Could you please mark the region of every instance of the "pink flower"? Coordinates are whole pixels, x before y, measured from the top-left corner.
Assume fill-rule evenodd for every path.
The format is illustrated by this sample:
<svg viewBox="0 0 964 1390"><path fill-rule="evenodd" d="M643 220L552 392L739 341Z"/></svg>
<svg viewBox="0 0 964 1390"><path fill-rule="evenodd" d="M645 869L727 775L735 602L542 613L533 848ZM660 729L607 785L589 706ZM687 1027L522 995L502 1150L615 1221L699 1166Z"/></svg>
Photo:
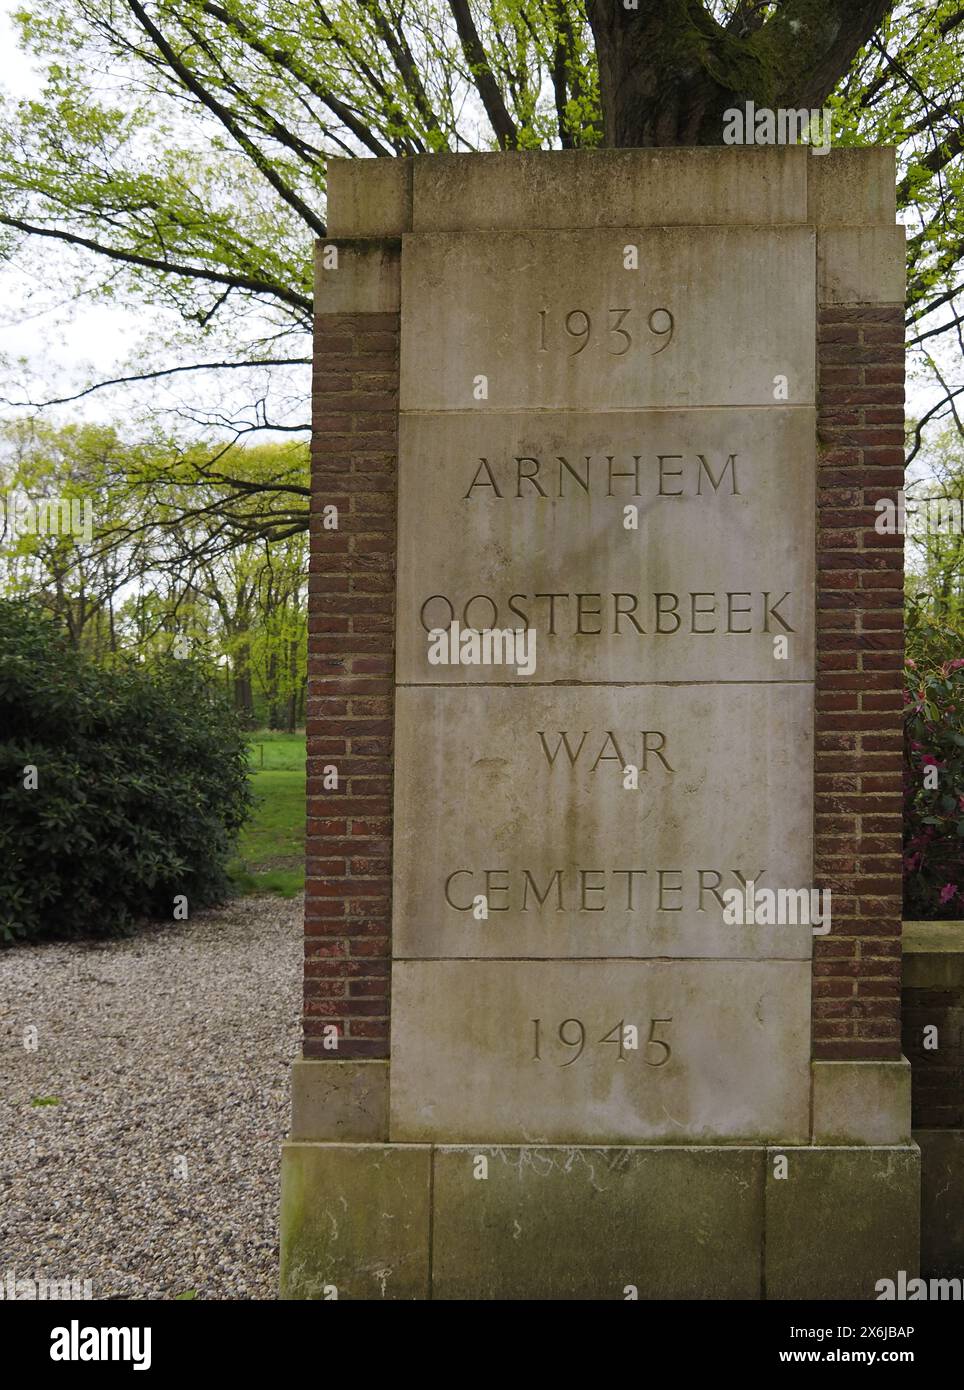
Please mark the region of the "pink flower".
<svg viewBox="0 0 964 1390"><path fill-rule="evenodd" d="M954 898L958 891L958 885L948 883L941 888L939 900L942 907Z"/></svg>

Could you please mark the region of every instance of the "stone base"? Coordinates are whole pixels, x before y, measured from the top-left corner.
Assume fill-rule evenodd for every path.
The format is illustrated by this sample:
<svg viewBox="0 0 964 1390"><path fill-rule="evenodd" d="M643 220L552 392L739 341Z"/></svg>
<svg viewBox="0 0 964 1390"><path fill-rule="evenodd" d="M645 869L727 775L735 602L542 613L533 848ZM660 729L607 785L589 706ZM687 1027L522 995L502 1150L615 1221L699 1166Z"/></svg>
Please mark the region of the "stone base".
<svg viewBox="0 0 964 1390"><path fill-rule="evenodd" d="M507 1146L290 1142L283 1150L281 1207L282 1297L292 1299L868 1299L875 1299L877 1280L919 1274L920 1152L916 1145L816 1147L711 1146L659 1147L517 1145Z"/></svg>

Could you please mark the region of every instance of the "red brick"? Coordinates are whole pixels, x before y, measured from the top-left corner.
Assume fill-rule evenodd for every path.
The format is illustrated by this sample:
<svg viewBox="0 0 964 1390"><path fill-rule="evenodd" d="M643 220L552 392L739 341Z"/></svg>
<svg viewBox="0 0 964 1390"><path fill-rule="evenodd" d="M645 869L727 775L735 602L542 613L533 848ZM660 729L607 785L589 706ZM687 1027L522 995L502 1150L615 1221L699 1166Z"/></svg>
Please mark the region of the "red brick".
<svg viewBox="0 0 964 1390"><path fill-rule="evenodd" d="M313 374L312 513L331 503L339 507L338 532L312 527L309 579L308 811L306 857L304 1050L305 1057L387 1057L391 913L391 799L394 653L395 477L397 444L398 320L397 314L319 314L315 324L315 369ZM324 789L321 769L334 760L342 777L338 791ZM323 1023L337 1023L340 1035L337 1053L323 1048Z"/></svg>
<svg viewBox="0 0 964 1390"><path fill-rule="evenodd" d="M891 1059L900 1055L898 1007L900 883L902 649L903 643L902 538L876 534L874 502L903 485L903 380L902 313L897 305L821 309L818 330L818 545L815 822L815 883L833 888L834 928L830 937L814 940L813 1051L817 1059Z"/></svg>

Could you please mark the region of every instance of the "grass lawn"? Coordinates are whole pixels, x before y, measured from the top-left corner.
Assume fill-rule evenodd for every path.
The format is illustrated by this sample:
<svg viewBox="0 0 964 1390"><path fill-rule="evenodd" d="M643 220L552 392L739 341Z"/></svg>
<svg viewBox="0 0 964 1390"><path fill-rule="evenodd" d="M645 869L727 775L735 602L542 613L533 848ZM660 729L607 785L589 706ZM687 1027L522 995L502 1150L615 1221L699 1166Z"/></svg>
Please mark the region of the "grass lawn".
<svg viewBox="0 0 964 1390"><path fill-rule="evenodd" d="M271 732L257 732L249 740L252 790L255 798L252 815L241 833L238 856L230 866L230 877L241 893L268 892L291 898L304 889L305 799L305 736Z"/></svg>

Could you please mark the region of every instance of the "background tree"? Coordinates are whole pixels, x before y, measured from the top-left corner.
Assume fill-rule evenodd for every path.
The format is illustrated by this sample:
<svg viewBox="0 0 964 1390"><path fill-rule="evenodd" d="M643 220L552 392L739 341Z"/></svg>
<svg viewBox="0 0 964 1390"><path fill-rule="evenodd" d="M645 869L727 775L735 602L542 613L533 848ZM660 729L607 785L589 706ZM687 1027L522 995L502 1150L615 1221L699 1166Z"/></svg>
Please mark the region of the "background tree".
<svg viewBox="0 0 964 1390"><path fill-rule="evenodd" d="M220 452L218 481L198 475L197 463L217 452L203 442L187 452L160 436L148 445L128 443L111 427L19 421L0 431L0 490L9 498L80 498L91 507L91 536L20 528L13 506L0 519L0 596L21 597L58 620L72 645L101 665L124 665L130 656L150 663L164 656L188 657L224 671L225 686L244 721L292 730L304 719L307 536L285 513L273 533L255 487L268 489L277 478L306 480L307 450L304 444L266 444L240 449Z"/></svg>
<svg viewBox="0 0 964 1390"><path fill-rule="evenodd" d="M83 645L97 658L117 651L117 602L122 590L149 561L144 535L124 547L104 545L102 536L92 533L96 513L123 516L133 502L125 478L139 462L140 450L125 448L114 428L81 423L58 428L40 419L9 424L3 432L0 484L5 500L0 527L0 551L6 566L4 589L10 595L27 596L62 624L75 646ZM61 502L71 507L71 522L82 524L80 533L62 527ZM17 513L17 500L23 498L35 509L34 515ZM54 504L45 515L35 516L41 502ZM91 535L84 535L87 520L91 525Z"/></svg>

